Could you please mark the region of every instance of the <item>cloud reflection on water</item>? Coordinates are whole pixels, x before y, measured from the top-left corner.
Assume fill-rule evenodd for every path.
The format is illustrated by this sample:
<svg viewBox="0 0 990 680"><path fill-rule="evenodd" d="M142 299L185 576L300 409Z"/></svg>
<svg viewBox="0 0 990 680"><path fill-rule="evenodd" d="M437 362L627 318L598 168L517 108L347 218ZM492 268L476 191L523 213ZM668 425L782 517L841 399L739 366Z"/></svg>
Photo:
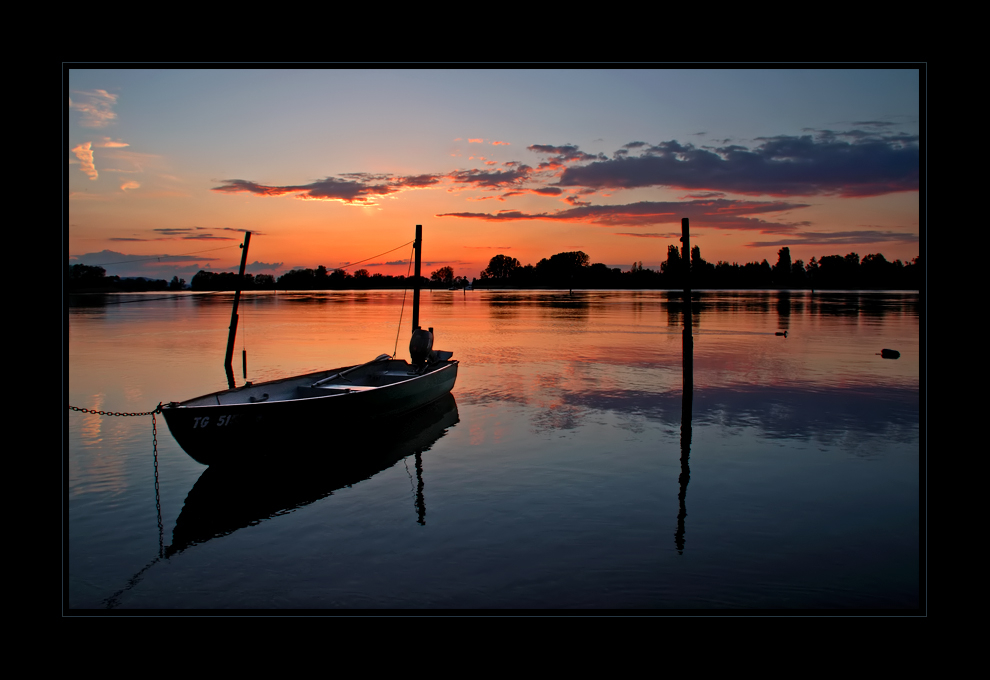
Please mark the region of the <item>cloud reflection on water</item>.
<svg viewBox="0 0 990 680"><path fill-rule="evenodd" d="M853 388L783 386L773 385L742 388L707 387L694 389L693 423L697 426L717 426L723 428L756 428L762 436L774 439L816 439L830 441L852 434L863 436L882 436L897 441L909 442L917 439L919 422L919 391L904 387L876 387L860 386ZM631 419L658 422L670 427L681 424L682 394L678 388L663 392L617 387L607 389L566 389L545 377L532 380L539 390L511 389L459 390L458 397L463 404L488 405L503 402L528 406L530 422L537 431L577 429L594 413L609 412Z"/></svg>

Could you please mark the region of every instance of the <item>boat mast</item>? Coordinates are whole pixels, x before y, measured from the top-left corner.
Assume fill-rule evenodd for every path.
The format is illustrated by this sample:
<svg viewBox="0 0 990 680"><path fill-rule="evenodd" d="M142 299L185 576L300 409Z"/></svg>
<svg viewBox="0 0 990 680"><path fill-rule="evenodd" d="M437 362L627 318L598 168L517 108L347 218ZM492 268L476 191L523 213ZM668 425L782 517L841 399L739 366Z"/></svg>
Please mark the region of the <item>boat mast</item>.
<svg viewBox="0 0 990 680"><path fill-rule="evenodd" d="M415 270L412 327L413 332L420 328L419 323L420 287L421 265L422 227L422 225L416 225L414 246L415 260Z"/></svg>
<svg viewBox="0 0 990 680"><path fill-rule="evenodd" d="M421 267L422 233L422 225L416 225L416 237L414 242L415 260L415 271L413 313L413 328L409 346L412 363L424 369L431 354L433 342L433 329L425 330L420 327L419 320L420 287Z"/></svg>
<svg viewBox="0 0 990 680"><path fill-rule="evenodd" d="M251 233L250 231L245 231L244 243L240 246L243 250L240 265L237 287L234 298L224 365L228 376L228 381L232 380L232 357L238 321L238 316L237 312L238 308L241 290L243 283L247 256Z"/></svg>

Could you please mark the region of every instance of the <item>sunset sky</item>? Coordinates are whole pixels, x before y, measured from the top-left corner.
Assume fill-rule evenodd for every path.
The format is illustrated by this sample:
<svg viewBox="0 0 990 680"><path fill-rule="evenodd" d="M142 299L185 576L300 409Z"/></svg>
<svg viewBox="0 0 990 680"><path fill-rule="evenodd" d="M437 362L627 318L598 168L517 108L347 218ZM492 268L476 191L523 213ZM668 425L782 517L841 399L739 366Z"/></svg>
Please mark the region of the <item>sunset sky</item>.
<svg viewBox="0 0 990 680"><path fill-rule="evenodd" d="M354 268L390 274L406 274L409 246L384 253L413 239L415 224L424 224L424 274L449 264L459 276L476 277L495 254L507 254L528 265L562 251L583 250L593 261L628 270L635 260L656 269L680 235L680 218L691 217L692 242L709 262L776 261L780 246L789 246L792 260L853 252L908 261L919 254L920 77L919 69L642 70L437 69L188 70L70 69L64 87L68 169L67 210L69 262L104 266L109 275L191 279L198 270L236 271L244 229L252 231L248 271L277 275L294 268L336 267L372 257Z"/></svg>

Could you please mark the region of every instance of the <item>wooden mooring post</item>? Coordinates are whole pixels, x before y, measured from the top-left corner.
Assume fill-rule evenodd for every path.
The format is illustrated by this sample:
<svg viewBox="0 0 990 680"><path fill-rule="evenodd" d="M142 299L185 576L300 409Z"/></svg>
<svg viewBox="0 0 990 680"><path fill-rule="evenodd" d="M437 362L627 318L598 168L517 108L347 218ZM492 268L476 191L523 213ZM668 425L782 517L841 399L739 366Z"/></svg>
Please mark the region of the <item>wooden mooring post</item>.
<svg viewBox="0 0 990 680"><path fill-rule="evenodd" d="M691 294L691 254L690 241L689 218L682 218L682 238L683 296L682 300L684 320L683 340L684 354L684 371L685 389L689 386L693 387L693 348Z"/></svg>
<svg viewBox="0 0 990 680"><path fill-rule="evenodd" d="M692 434L693 378L693 345L690 274L690 247L689 218L682 218L683 268L683 308L684 326L682 338L682 366L683 370L682 387L682 415L680 445L681 450L679 484L677 526L675 533L675 546L679 554L683 554L685 547L686 491L690 480L690 468L689 464Z"/></svg>
<svg viewBox="0 0 990 680"><path fill-rule="evenodd" d="M237 287L234 298L224 365L228 377L228 381L232 381L232 358L238 322L238 308L241 291L243 284L247 256L251 233L250 231L245 231L244 243L240 246L243 250L239 269L239 273ZM244 363L246 369L246 355Z"/></svg>

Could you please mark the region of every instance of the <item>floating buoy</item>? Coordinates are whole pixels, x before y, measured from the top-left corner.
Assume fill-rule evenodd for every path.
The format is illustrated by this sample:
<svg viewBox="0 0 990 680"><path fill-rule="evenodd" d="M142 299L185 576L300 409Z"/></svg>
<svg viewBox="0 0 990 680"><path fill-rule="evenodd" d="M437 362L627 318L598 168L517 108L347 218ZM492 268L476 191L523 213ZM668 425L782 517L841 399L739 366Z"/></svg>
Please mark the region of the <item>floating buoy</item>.
<svg viewBox="0 0 990 680"><path fill-rule="evenodd" d="M787 337L787 331L782 331L784 332L776 332L775 334L776 336L780 336Z"/></svg>
<svg viewBox="0 0 990 680"><path fill-rule="evenodd" d="M890 349L882 349L880 355L882 358L895 359L900 357L900 353L898 351Z"/></svg>

